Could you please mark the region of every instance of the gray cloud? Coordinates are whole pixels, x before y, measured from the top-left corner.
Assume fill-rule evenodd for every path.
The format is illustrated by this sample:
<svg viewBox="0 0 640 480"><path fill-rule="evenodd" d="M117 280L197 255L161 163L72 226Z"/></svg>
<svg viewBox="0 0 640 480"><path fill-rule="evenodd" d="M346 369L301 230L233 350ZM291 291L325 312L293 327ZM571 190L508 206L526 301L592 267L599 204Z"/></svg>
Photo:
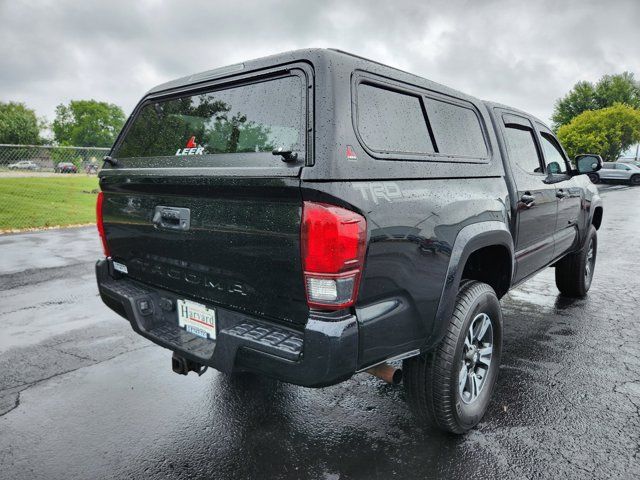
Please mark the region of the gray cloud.
<svg viewBox="0 0 640 480"><path fill-rule="evenodd" d="M0 18L4 18L0 36L0 101L21 100L52 120L55 106L74 98L93 98L120 104L128 113L142 94L154 85L176 77L282 51L313 46L339 48L386 63L475 95L518 107L548 119L555 99L564 94L578 79L595 80L604 74L630 70L640 76L640 1L568 1L337 1L321 2L289 1L221 2L207 1L113 0L101 2L60 0L35 2L0 1Z"/></svg>

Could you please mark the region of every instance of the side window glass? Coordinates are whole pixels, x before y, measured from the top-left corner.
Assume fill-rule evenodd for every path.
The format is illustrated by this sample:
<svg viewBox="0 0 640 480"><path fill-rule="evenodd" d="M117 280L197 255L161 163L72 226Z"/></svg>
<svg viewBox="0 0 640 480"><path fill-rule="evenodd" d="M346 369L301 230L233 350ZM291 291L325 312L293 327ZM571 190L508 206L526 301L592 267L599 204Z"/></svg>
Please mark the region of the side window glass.
<svg viewBox="0 0 640 480"><path fill-rule="evenodd" d="M552 137L548 134L543 132L541 135L541 142L544 153L545 161L545 169L547 173L554 174L560 174L567 173L567 168L565 158L560 148Z"/></svg>
<svg viewBox="0 0 640 480"><path fill-rule="evenodd" d="M437 146L438 152L449 155L475 157L481 158L487 156L487 149L479 120L472 109L426 97L425 102L428 116L434 135Z"/></svg>
<svg viewBox="0 0 640 480"><path fill-rule="evenodd" d="M510 161L514 163L527 173L535 174L543 174L540 163L538 152L536 148L532 129L512 126L505 127L505 137Z"/></svg>
<svg viewBox="0 0 640 480"><path fill-rule="evenodd" d="M420 99L419 97L381 88L366 84L358 86L358 128L362 138L370 149L383 152L412 153L416 154L433 153L434 151Z"/></svg>

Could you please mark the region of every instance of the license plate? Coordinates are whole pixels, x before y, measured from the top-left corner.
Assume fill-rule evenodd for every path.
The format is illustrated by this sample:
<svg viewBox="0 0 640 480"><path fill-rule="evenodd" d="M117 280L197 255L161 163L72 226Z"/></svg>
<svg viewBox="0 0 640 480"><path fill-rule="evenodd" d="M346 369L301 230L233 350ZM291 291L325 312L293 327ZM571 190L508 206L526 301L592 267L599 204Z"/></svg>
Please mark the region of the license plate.
<svg viewBox="0 0 640 480"><path fill-rule="evenodd" d="M216 310L210 309L203 305L198 303L186 300L177 300L178 312L178 316L179 326L183 328L188 332L204 338L215 340L216 336Z"/></svg>

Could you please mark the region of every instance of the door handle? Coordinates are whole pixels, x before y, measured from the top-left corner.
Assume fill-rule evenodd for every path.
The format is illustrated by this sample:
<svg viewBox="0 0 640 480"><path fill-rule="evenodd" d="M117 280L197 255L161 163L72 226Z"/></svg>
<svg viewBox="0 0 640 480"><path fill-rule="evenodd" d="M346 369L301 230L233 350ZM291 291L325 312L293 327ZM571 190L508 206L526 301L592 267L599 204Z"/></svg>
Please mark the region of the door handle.
<svg viewBox="0 0 640 480"><path fill-rule="evenodd" d="M530 208L534 206L535 204L535 196L532 195L528 193L526 193L522 195L520 199L526 208Z"/></svg>
<svg viewBox="0 0 640 480"><path fill-rule="evenodd" d="M556 192L556 197L560 199L566 198L570 195L569 194L561 189Z"/></svg>

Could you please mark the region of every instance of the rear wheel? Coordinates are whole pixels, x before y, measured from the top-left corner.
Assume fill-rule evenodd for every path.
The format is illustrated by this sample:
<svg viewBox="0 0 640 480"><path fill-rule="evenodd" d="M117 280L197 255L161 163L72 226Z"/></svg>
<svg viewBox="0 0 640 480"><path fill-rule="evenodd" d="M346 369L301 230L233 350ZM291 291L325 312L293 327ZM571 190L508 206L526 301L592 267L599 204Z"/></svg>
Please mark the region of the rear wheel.
<svg viewBox="0 0 640 480"><path fill-rule="evenodd" d="M634 174L630 179L630 184L633 185L640 185L640 174Z"/></svg>
<svg viewBox="0 0 640 480"><path fill-rule="evenodd" d="M594 272L597 253L597 232L594 226L590 225L584 245L578 252L567 256L558 262L555 269L555 278L557 287L563 295L571 297L582 297L586 295L590 287Z"/></svg>
<svg viewBox="0 0 640 480"><path fill-rule="evenodd" d="M500 305L496 294L489 285L475 281L464 282L457 296L455 308L444 338L434 350L423 355L405 360L403 368L405 386L411 409L420 422L448 432L461 434L474 427L482 418L488 406L497 376L500 361L502 340L502 319Z"/></svg>
<svg viewBox="0 0 640 480"><path fill-rule="evenodd" d="M592 183L597 184L600 182L600 178L598 174L594 173L592 173L588 175Z"/></svg>

